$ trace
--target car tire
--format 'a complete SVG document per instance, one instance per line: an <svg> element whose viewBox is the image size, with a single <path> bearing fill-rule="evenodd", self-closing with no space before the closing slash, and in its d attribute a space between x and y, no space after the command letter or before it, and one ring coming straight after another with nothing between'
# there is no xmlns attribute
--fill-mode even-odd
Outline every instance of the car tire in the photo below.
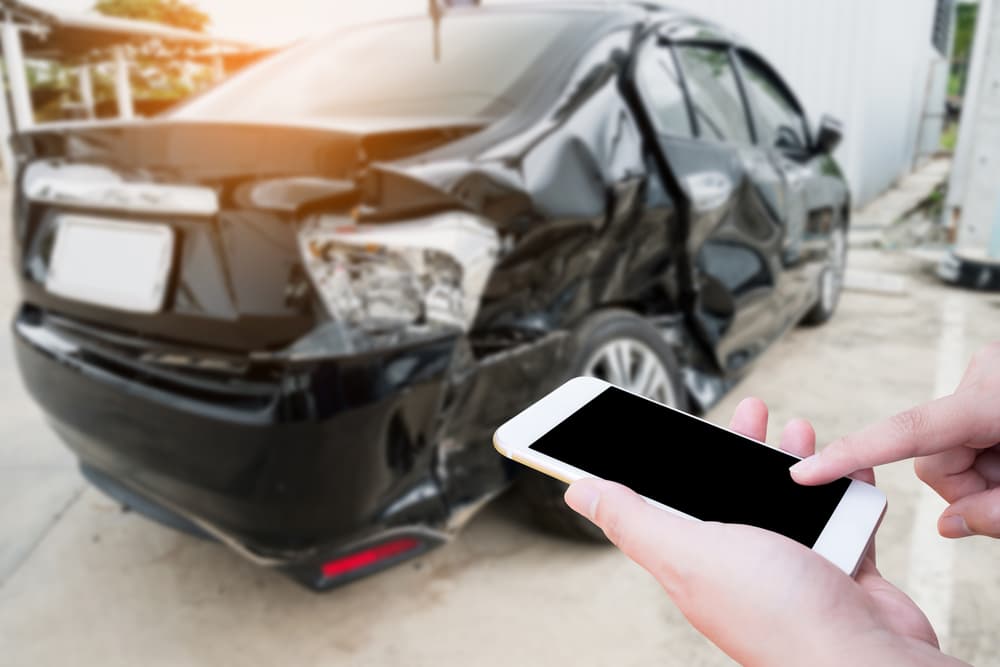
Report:
<svg viewBox="0 0 1000 667"><path fill-rule="evenodd" d="M831 232L827 259L818 279L818 295L815 303L802 319L803 324L814 326L823 324L830 320L837 308L843 288L847 251L847 232L845 226L835 218L833 231Z"/></svg>
<svg viewBox="0 0 1000 667"><path fill-rule="evenodd" d="M650 397L682 410L687 408L687 400L679 365L671 349L657 329L640 317L628 311L615 309L599 312L585 319L572 333L572 361L569 376L593 375ZM569 508L563 500L566 484L532 470L525 470L520 481L520 492L535 519L548 530L579 539L602 542L607 540L599 528ZM623 377L621 360L629 358L628 377ZM647 380L647 387L638 386L641 379Z"/></svg>

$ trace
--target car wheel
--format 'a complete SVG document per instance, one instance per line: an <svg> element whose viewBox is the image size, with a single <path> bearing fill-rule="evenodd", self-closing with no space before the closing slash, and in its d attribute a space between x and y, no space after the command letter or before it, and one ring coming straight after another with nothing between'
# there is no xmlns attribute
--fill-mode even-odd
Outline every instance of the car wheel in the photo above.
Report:
<svg viewBox="0 0 1000 667"><path fill-rule="evenodd" d="M641 318L627 311L610 310L598 313L586 319L573 333L573 362L570 369L570 376L591 375L679 409L686 409L687 401L679 366L670 348L656 328ZM564 483L531 470L526 470L520 484L522 494L533 514L545 527L570 536L595 541L605 541L604 532L565 505L563 496L567 487Z"/></svg>
<svg viewBox="0 0 1000 667"><path fill-rule="evenodd" d="M830 236L829 249L826 263L819 276L818 295L816 302L803 318L803 323L810 325L818 325L827 322L833 315L839 303L843 287L847 253L847 235L844 225L835 220L835 226Z"/></svg>

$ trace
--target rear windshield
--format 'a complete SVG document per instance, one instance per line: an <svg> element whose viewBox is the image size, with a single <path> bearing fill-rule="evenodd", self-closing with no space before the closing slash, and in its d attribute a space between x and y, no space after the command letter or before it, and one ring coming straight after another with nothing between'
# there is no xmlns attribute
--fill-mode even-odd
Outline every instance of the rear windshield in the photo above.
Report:
<svg viewBox="0 0 1000 667"><path fill-rule="evenodd" d="M574 58L595 18L593 14L470 11L449 13L437 25L427 16L356 27L307 42L254 67L178 109L172 116L176 118L226 120L265 120L319 122L334 118L391 118L486 120L501 116L524 102L520 99L531 82L540 80L554 66Z"/></svg>

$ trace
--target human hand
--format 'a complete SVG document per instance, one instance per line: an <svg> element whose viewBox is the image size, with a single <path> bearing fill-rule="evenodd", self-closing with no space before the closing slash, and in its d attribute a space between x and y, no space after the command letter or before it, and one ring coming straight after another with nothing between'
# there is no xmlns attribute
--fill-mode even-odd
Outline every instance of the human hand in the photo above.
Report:
<svg viewBox="0 0 1000 667"><path fill-rule="evenodd" d="M694 627L742 665L832 665L960 664L937 651L937 637L926 618L907 596L882 578L875 567L874 552L870 550L854 580L813 551L781 535L753 527L686 520L649 505L642 498L619 484L592 479L575 482L566 493L567 504L602 528L610 540L657 579ZM739 405L730 428L762 442L766 437L767 407L758 399L747 399ZM799 456L810 456L815 450L815 433L807 421L792 421L783 432L781 448ZM871 470L858 477L873 482Z"/></svg>
<svg viewBox="0 0 1000 667"><path fill-rule="evenodd" d="M1000 537L1000 430L1000 343L993 343L977 353L953 394L909 410L835 441L818 454L792 468L793 479L802 484L821 484L864 468L915 457L916 474L950 504L939 518L938 529L942 536L956 538L975 534Z"/></svg>

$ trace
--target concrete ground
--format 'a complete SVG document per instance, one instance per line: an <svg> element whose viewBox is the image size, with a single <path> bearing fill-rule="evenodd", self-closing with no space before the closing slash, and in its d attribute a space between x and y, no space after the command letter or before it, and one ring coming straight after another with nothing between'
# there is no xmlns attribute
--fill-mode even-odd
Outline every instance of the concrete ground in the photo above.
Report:
<svg viewBox="0 0 1000 667"><path fill-rule="evenodd" d="M121 509L81 481L73 462L21 389L12 358L7 326L0 332L0 663L6 665L73 664L132 665L222 664L479 665L725 665L731 662L691 628L649 576L612 549L569 542L537 531L509 498L500 498L472 521L454 543L387 572L324 595L312 594L273 572L253 567L221 546L177 534ZM761 359L754 371L709 417L724 424L741 396L758 395L770 404L773 417L772 440L786 420L800 415L813 419L821 442L953 388L971 353L1000 332L1000 297L944 288L914 258L862 249L851 254L852 267L904 275L907 284L903 295L846 292L837 316L826 327L793 330ZM880 536L880 564L885 575L923 603L950 653L977 664L1000 664L1000 567L1000 544L980 537L951 543L935 536L935 519L943 504L917 484L908 463L882 469L879 479L891 502ZM16 301L7 273L0 282L0 316L6 322ZM0 260L7 265L7 234L0 234Z"/></svg>
<svg viewBox="0 0 1000 667"><path fill-rule="evenodd" d="M852 218L852 230L856 231L864 229L883 228L896 222L901 216L911 212L921 205L931 192L947 183L951 171L952 159L947 154L926 160L910 173L900 178L892 188L853 213Z"/></svg>

